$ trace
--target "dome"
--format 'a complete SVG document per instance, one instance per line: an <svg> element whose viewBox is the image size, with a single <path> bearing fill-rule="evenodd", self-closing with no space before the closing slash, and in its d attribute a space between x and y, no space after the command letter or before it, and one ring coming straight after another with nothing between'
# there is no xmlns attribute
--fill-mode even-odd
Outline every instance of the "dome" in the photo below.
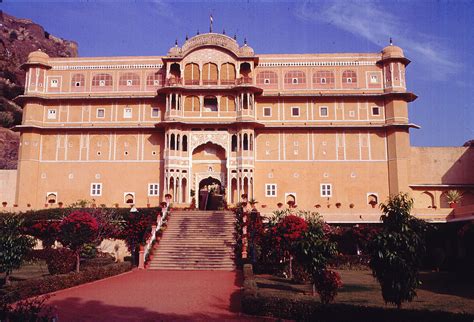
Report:
<svg viewBox="0 0 474 322"><path fill-rule="evenodd" d="M242 56L254 56L254 52L253 48L245 44L244 46L240 47L240 50L239 50Z"/></svg>
<svg viewBox="0 0 474 322"><path fill-rule="evenodd" d="M49 55L44 52L40 50L35 50L37 51L32 52L28 55L28 59L26 64L36 64L43 65L49 68L51 67L48 62L50 57L49 56Z"/></svg>
<svg viewBox="0 0 474 322"><path fill-rule="evenodd" d="M168 52L168 56L179 56L181 53L181 48L176 45L176 46L171 47Z"/></svg>
<svg viewBox="0 0 474 322"><path fill-rule="evenodd" d="M404 58L404 54L402 49L400 47L392 45L390 45L383 48L382 52L382 56L384 59L387 58Z"/></svg>

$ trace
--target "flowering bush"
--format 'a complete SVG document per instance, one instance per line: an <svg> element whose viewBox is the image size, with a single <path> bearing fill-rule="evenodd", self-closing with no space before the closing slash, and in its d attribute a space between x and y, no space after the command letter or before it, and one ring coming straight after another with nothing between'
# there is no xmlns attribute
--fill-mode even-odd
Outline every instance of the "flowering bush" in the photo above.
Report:
<svg viewBox="0 0 474 322"><path fill-rule="evenodd" d="M143 245L151 235L151 228L152 224L156 222L156 215L147 214L143 214L139 212L131 212L126 220L126 222L121 232L121 236L125 241L129 250L132 254L132 257L135 261L136 253L137 249L139 245Z"/></svg>
<svg viewBox="0 0 474 322"><path fill-rule="evenodd" d="M40 220L24 228L25 233L34 237L41 240L44 248L50 248L58 238L59 226L60 222L56 221L44 220Z"/></svg>
<svg viewBox="0 0 474 322"><path fill-rule="evenodd" d="M46 250L46 261L48 270L51 275L61 274L65 274L70 272L74 270L76 263L76 254L72 251L68 249L63 247L64 248L50 249Z"/></svg>
<svg viewBox="0 0 474 322"><path fill-rule="evenodd" d="M276 244L275 246L285 251L291 251L294 246L295 242L299 241L302 237L304 232L308 229L308 225L306 221L302 218L292 214L282 218L278 224L272 228L272 233L275 239Z"/></svg>
<svg viewBox="0 0 474 322"><path fill-rule="evenodd" d="M340 276L337 272L325 269L318 273L314 281L315 283L315 287L318 293L323 304L327 304L333 302L337 294L338 289L343 286Z"/></svg>
<svg viewBox="0 0 474 322"><path fill-rule="evenodd" d="M75 211L63 219L59 226L59 241L65 246L71 249L76 255L76 271L79 271L80 259L80 253L84 244L95 241L97 237L98 227L97 221L89 212Z"/></svg>

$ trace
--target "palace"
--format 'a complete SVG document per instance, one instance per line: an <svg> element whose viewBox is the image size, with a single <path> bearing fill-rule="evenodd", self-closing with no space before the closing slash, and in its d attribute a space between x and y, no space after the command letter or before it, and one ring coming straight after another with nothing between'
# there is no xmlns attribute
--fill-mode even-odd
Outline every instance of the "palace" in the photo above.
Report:
<svg viewBox="0 0 474 322"><path fill-rule="evenodd" d="M407 90L405 74L409 62L401 48L391 44L378 53L292 54L258 54L245 42L242 46L234 39L223 34L207 33L188 38L181 47L176 43L165 56L131 57L52 58L40 51L32 52L23 67L27 72L25 94L16 100L24 107L23 123L15 129L21 132L20 151L15 202L20 207L42 208L69 204L81 199L91 200L98 206L156 206L168 196L175 206L189 206L194 199L200 209L209 209L220 205L218 197L233 205L246 197L256 199L262 213L270 212L290 202L300 209L318 211L330 221L339 222L378 221L380 213L376 206L391 194L408 191L415 199L415 214L433 220L445 221L451 213L445 192L453 188L465 192L460 207L472 216L474 200L474 153L469 147L419 148L410 146L409 130L419 127L408 120L408 106L417 96Z"/></svg>

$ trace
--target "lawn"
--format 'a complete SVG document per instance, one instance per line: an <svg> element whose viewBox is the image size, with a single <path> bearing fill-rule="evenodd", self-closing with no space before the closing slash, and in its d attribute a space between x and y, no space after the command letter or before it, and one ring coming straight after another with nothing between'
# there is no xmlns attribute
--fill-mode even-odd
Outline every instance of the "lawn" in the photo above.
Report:
<svg viewBox="0 0 474 322"><path fill-rule="evenodd" d="M460 279L459 276L453 273L439 272L422 272L420 276L423 283L417 291L418 295L413 302L404 304L403 308L417 309L438 310L459 313L463 312L471 314L474 314L474 285L465 281ZM386 306L383 300L379 284L372 276L370 271L366 270L357 271L345 270L337 270L341 275L344 286L340 289L335 303L340 303L365 306L392 307L394 306ZM319 297L312 297L312 289L311 285L301 285L292 283L285 279L267 275L257 275L256 280L259 291L263 294L289 298L312 299L319 302Z"/></svg>

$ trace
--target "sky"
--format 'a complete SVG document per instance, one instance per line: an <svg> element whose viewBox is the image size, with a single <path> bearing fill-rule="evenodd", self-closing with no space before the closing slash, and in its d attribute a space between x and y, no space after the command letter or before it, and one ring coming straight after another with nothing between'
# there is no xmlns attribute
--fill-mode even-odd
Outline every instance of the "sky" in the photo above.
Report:
<svg viewBox="0 0 474 322"><path fill-rule="evenodd" d="M202 33L209 31L209 14L213 15L215 33L224 31L229 35L236 35L241 45L245 38L257 54L286 53L378 52L389 43L390 36L394 44L403 48L405 55L412 61L407 69L407 89L416 94L419 99L409 104L410 121L422 127L410 130L411 145L416 146L459 146L474 137L474 1L467 0L443 1L414 0L396 1L355 1L345 0L321 1L152 1L46 1L0 0L0 10L20 18L28 18L41 25L51 34L77 42L79 46L79 56L108 56L165 55L176 39L181 46L187 35L194 36L198 30Z"/></svg>

